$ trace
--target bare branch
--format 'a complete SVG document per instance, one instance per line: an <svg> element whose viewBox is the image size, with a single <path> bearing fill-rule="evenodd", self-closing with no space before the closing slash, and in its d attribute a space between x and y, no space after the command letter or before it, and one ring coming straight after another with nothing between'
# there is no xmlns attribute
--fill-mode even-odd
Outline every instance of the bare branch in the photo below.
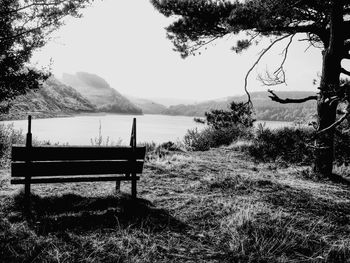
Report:
<svg viewBox="0 0 350 263"><path fill-rule="evenodd" d="M269 96L273 101L278 102L282 104L295 103L302 103L311 100L317 100L317 96L310 96L305 98L297 99L293 99L285 98L287 99L282 99L275 94L274 91L269 89L268 92L273 95L271 96Z"/></svg>
<svg viewBox="0 0 350 263"><path fill-rule="evenodd" d="M344 115L332 124L326 128L323 129L319 131L318 130L316 134L319 135L324 133L332 129L333 129L342 123L347 117L350 113L349 111L345 111Z"/></svg>
<svg viewBox="0 0 350 263"><path fill-rule="evenodd" d="M265 78L260 75L259 74L259 79L264 85L269 86L277 85L285 83L286 85L286 81L285 74L284 65L286 61L288 54L289 48L292 43L294 35L291 35L291 36L288 43L281 53L282 56L283 54L283 59L279 67L274 71L272 75L267 72L265 76L267 76Z"/></svg>
<svg viewBox="0 0 350 263"><path fill-rule="evenodd" d="M252 104L251 99L251 97L247 89L248 82L248 78L253 69L256 67L262 58L276 43L281 41L286 38L291 36L291 34L289 34L284 36L283 36L274 40L267 48L263 49L261 53L258 58L252 66L248 71L245 76L244 89L248 97L248 101L247 102L248 104Z"/></svg>

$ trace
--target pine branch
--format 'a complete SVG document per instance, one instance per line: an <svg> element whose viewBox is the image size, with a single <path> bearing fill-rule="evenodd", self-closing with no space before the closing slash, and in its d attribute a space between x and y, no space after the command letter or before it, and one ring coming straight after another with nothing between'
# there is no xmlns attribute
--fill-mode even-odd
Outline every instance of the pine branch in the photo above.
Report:
<svg viewBox="0 0 350 263"><path fill-rule="evenodd" d="M16 13L33 7L42 7L53 6L57 6L68 2L67 0L63 0L59 1L56 0L56 1L48 3L47 2L47 1L40 2L36 2L22 6L16 9L12 9L8 11L4 12L1 12L0 14Z"/></svg>
<svg viewBox="0 0 350 263"><path fill-rule="evenodd" d="M194 45L188 48L190 54L191 52L191 54L203 47L224 36L224 34L222 35L218 35L213 37L208 40Z"/></svg>
<svg viewBox="0 0 350 263"><path fill-rule="evenodd" d="M268 96L274 101L282 104L297 103L303 103L310 100L317 100L317 96L310 96L305 98L297 99L289 99L291 98L282 99L275 94L274 91L269 89L268 92L273 95L272 96Z"/></svg>

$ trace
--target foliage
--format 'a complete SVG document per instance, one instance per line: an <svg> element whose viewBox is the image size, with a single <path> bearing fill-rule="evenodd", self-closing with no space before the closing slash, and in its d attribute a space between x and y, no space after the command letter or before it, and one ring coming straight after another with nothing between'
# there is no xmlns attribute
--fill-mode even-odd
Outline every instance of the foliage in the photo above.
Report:
<svg viewBox="0 0 350 263"><path fill-rule="evenodd" d="M11 150L11 146L14 144L24 144L25 140L22 130L15 130L12 125L8 125L0 124L0 166L2 167L7 166L10 158Z"/></svg>
<svg viewBox="0 0 350 263"><path fill-rule="evenodd" d="M232 126L230 127L224 127L216 129L212 127L207 127L199 131L197 128L190 130L188 130L184 137L184 144L188 150L199 151L206 151L213 147L218 147L223 145L227 146L239 138L251 136L250 130L245 128L241 128L244 126Z"/></svg>
<svg viewBox="0 0 350 263"><path fill-rule="evenodd" d="M248 146L248 152L257 160L267 162L276 161L282 161L290 163L305 163L309 164L313 158L313 150L306 144L311 140L315 130L306 128L300 129L286 127L279 129L272 130L259 125L254 139L252 144Z"/></svg>
<svg viewBox="0 0 350 263"><path fill-rule="evenodd" d="M257 131L253 140L249 145L245 146L243 150L248 152L256 160L264 162L271 162L280 161L290 163L307 164L311 164L314 157L314 148L311 143L315 135L314 129L310 128L304 128L300 127L296 128L292 127L286 127L272 130L264 127L263 125L259 124ZM335 164L340 166L343 165L348 166L350 163L350 134L346 133L339 133L335 138Z"/></svg>
<svg viewBox="0 0 350 263"><path fill-rule="evenodd" d="M3 125L5 124L0 124L0 166L3 167L8 167L10 163L11 157L11 148L13 144L25 145L26 138L25 135L22 130L15 130L13 124ZM38 138L34 137L32 141L33 146L43 145L50 146L48 145L53 145L68 146L68 143L53 142L48 140L39 140Z"/></svg>
<svg viewBox="0 0 350 263"><path fill-rule="evenodd" d="M206 120L196 119L195 122L204 123L208 126L199 132L197 128L188 131L184 138L184 143L188 149L196 151L205 151L210 149L210 147L218 147L222 145L229 145L235 140L240 137L249 137L251 134L251 129L255 120L252 117L252 109L250 105L242 102L236 103L232 101L228 110L213 110L205 113Z"/></svg>
<svg viewBox="0 0 350 263"><path fill-rule="evenodd" d="M350 164L350 128L349 121L345 121L340 127L338 127L335 133L335 143L334 141L335 149L335 161L337 165L344 165L349 166Z"/></svg>
<svg viewBox="0 0 350 263"><path fill-rule="evenodd" d="M187 56L210 39L217 37L221 37L227 34L237 34L243 31L247 32L247 38L239 39L233 48L237 53L257 42L264 36L301 33L309 33L308 39L311 43L315 44L326 37L329 30L326 26L329 24L330 16L326 15L329 11L332 4L330 1L306 1L290 0L286 2L279 0L219 1L214 1L200 0L196 1L190 0L179 1L175 0L151 0L156 9L161 13L168 17L173 16L177 19L166 28L169 37L173 42L176 48L183 56ZM349 1L344 1L344 6L349 8ZM343 14L348 14L349 10L345 9ZM254 41L250 37L255 36Z"/></svg>
<svg viewBox="0 0 350 263"><path fill-rule="evenodd" d="M252 127L255 120L251 117L253 112L251 107L249 104L241 102L235 103L233 100L230 104L228 111L220 110L211 110L210 112L206 112L205 115L207 124L215 129L219 129L226 128L234 126L242 126L246 128Z"/></svg>
<svg viewBox="0 0 350 263"><path fill-rule="evenodd" d="M196 128L188 130L184 137L184 143L186 147L188 150L199 151L206 151L210 149L210 139L208 135L210 129L206 129L202 131L198 131L198 130L199 129Z"/></svg>
<svg viewBox="0 0 350 263"><path fill-rule="evenodd" d="M144 142L139 144L146 147L146 162L150 162L154 161L165 160L167 156L172 156L174 152L183 152L184 150L184 144L179 141L175 142L170 141L159 144L158 144L154 142Z"/></svg>
<svg viewBox="0 0 350 263"><path fill-rule="evenodd" d="M38 1L34 0L23 1L17 0L0 0L0 100L3 111L7 109L6 104L8 100L12 99L16 96L22 94L31 89L38 89L42 83L49 76L48 72L37 70L29 66L28 63L32 55L33 51L44 46L48 39L48 35L63 24L63 19L67 16L80 17L78 10L86 6L91 0Z"/></svg>

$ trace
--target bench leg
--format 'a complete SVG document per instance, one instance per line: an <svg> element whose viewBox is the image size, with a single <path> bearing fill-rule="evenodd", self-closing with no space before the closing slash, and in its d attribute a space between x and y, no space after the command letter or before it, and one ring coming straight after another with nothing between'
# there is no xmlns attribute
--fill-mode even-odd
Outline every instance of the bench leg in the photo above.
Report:
<svg viewBox="0 0 350 263"><path fill-rule="evenodd" d="M24 202L25 210L29 211L30 209L30 182L27 182L31 179L30 178L26 178L27 181L25 182L24 189Z"/></svg>
<svg viewBox="0 0 350 263"><path fill-rule="evenodd" d="M120 193L120 187L121 183L118 179L116 182L116 193Z"/></svg>
<svg viewBox="0 0 350 263"><path fill-rule="evenodd" d="M132 185L131 186L131 191L132 199L136 199L137 195L137 181L135 177L136 177L136 174L134 174L132 175L133 179L131 181Z"/></svg>

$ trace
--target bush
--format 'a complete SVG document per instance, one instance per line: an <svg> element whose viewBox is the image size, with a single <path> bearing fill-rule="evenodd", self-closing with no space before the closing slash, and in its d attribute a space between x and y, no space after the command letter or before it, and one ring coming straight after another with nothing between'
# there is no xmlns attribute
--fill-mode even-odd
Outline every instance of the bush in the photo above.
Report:
<svg viewBox="0 0 350 263"><path fill-rule="evenodd" d="M314 129L303 128L305 129L299 129L288 127L273 130L267 129L260 125L257 130L253 143L247 147L249 154L257 160L266 162L277 161L282 161L292 163L308 164L312 162L314 156L312 148L306 144L311 140L314 133Z"/></svg>
<svg viewBox="0 0 350 263"><path fill-rule="evenodd" d="M1 167L6 167L9 165L11 157L11 148L13 144L19 144L24 145L26 141L26 136L24 135L22 130L15 130L13 126L13 124L6 125L2 124L0 124L0 163ZM41 141L34 137L32 143L34 146L41 145L59 145L61 144L57 142L58 143L51 143L53 142L43 140ZM60 145L65 145L66 144L62 144Z"/></svg>
<svg viewBox="0 0 350 263"><path fill-rule="evenodd" d="M25 142L25 137L23 134L22 130L14 130L13 125L6 125L0 124L0 163L1 167L3 167L8 166L11 153L11 148L12 144L24 144Z"/></svg>
<svg viewBox="0 0 350 263"><path fill-rule="evenodd" d="M253 126L255 119L252 118L252 108L250 104L241 102L237 103L232 101L229 106L229 111L221 110L211 110L210 112L206 112L205 115L206 119L206 123L211 127L217 129L228 128L234 126L240 126L248 128Z"/></svg>
<svg viewBox="0 0 350 263"><path fill-rule="evenodd" d="M342 165L349 166L350 164L350 134L349 130L350 126L347 122L344 122L337 130L335 134L335 138L334 142L335 148L335 163L340 166Z"/></svg>
<svg viewBox="0 0 350 263"><path fill-rule="evenodd" d="M172 153L173 152L179 151L183 151L183 144L180 142L173 142L169 141L161 144L157 144L154 142L146 142L139 144L146 147L146 161L150 161L150 160L162 158Z"/></svg>
<svg viewBox="0 0 350 263"><path fill-rule="evenodd" d="M247 137L251 136L251 130L240 125L238 126L234 126L223 128L216 129L212 127L208 127L199 132L197 128L188 131L184 138L184 142L185 146L188 150L199 151L204 151L208 150L212 147L218 147L224 145L230 145L234 141L242 137Z"/></svg>
<svg viewBox="0 0 350 263"><path fill-rule="evenodd" d="M307 144L313 144L314 138L314 129L310 128L294 128L288 127L272 130L259 125L252 143L244 148L249 154L257 160L265 162L282 161L290 163L311 164L314 159L314 149ZM350 163L350 134L337 132L334 139L334 149L335 147L334 158L335 164L339 166L343 165L348 166Z"/></svg>
<svg viewBox="0 0 350 263"><path fill-rule="evenodd" d="M206 151L210 149L210 139L208 135L209 129L210 128L205 129L202 131L198 131L197 127L196 129L188 130L184 137L184 142L185 146L188 150L199 151Z"/></svg>
<svg viewBox="0 0 350 263"><path fill-rule="evenodd" d="M205 113L206 120L195 118L195 121L201 123L206 123L208 127L199 132L197 129L188 130L184 138L184 143L187 149L197 151L204 151L208 150L212 147L217 147L230 144L234 141L241 137L245 138L249 138L252 136L251 129L255 120L252 117L252 109L249 104L241 102L239 103L231 102L228 110L213 110Z"/></svg>

